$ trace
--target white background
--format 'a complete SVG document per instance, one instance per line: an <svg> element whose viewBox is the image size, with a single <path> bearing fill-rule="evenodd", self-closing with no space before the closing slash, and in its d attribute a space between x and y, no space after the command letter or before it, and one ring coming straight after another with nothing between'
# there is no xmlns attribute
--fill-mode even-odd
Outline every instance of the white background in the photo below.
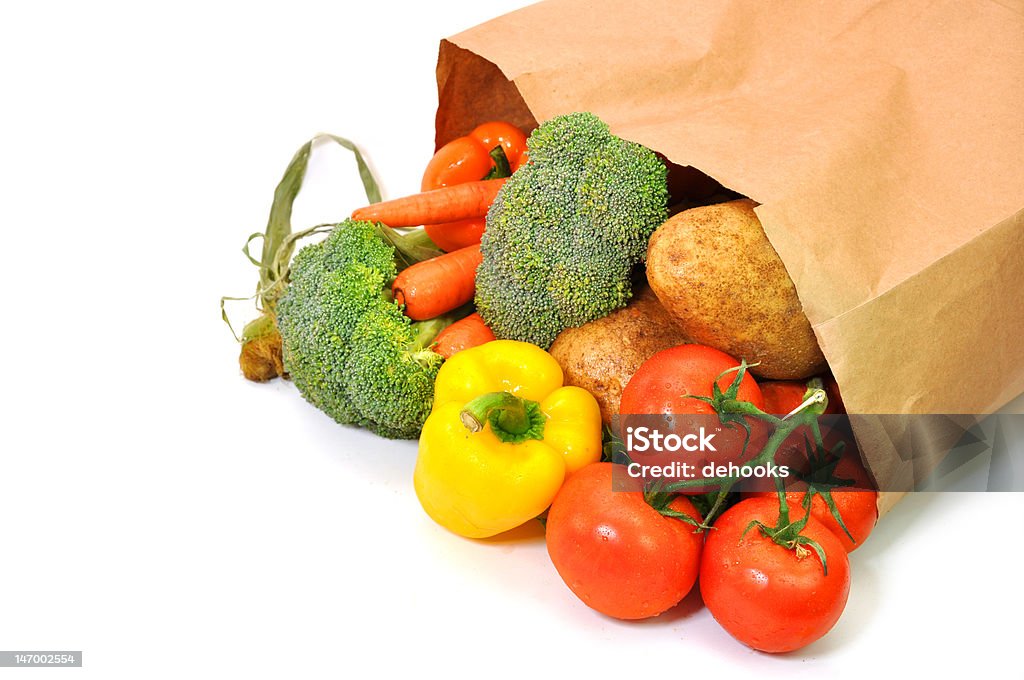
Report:
<svg viewBox="0 0 1024 680"><path fill-rule="evenodd" d="M767 676L955 671L1018 673L1022 494L925 494L903 501L852 559L854 582L846 614L828 637L798 653L778 658L752 652L725 635L695 597L657 620L628 624L603 618L577 602L550 565L537 525L491 543L462 540L434 526L418 506L410 484L416 448L338 426L303 401L290 383L250 384L237 371L237 347L219 317L218 296L251 293L257 274L238 251L247 234L263 229L274 185L296 148L320 130L351 137L367 150L388 196L414 191L432 148L437 40L512 8L519 2L459 2L440 4L378 2L351 10L342 3L21 3L5 8L0 26L0 168L3 291L0 340L4 382L0 392L0 650L85 650L85 668L4 673L95 678L206 677L506 677L629 676L757 673ZM349 155L325 146L315 156L293 220L298 227L339 219L363 201ZM232 309L244 321L250 307Z"/></svg>

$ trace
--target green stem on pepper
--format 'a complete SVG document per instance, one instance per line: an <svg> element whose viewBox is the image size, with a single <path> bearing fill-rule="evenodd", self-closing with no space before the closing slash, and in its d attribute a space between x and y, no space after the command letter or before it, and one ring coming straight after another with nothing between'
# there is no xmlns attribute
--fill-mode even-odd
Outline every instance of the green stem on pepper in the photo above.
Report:
<svg viewBox="0 0 1024 680"><path fill-rule="evenodd" d="M545 418L539 407L539 403L516 396L509 392L492 392L477 397L465 405L460 414L463 425L472 432L478 432L484 428L485 423L490 423L492 431L504 443L518 443L530 439L543 440Z"/></svg>

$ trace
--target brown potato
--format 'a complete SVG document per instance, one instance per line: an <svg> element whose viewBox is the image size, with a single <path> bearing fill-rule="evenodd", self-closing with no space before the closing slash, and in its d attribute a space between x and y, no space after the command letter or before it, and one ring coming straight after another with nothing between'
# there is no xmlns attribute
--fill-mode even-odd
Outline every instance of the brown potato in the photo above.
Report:
<svg viewBox="0 0 1024 680"><path fill-rule="evenodd" d="M565 384L579 386L591 392L599 403L604 423L610 423L612 416L618 413L622 390L642 363L658 351L687 342L685 335L679 330L649 287L645 285L639 288L629 305L603 318L588 323L580 327L567 329L556 338L549 351L560 364L564 372Z"/></svg>
<svg viewBox="0 0 1024 680"><path fill-rule="evenodd" d="M801 379L825 371L827 365L783 263L767 238L753 209L755 202L746 199L683 211L658 228L650 240L648 252L648 281L661 302L683 331L692 341L712 346L749 363L760 362L752 371L757 376L774 379Z"/></svg>

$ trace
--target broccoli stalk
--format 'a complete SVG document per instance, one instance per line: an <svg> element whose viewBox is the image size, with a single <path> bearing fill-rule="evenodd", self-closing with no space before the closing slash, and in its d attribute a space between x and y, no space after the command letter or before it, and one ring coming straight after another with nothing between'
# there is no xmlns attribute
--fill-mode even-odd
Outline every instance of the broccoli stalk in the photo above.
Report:
<svg viewBox="0 0 1024 680"><path fill-rule="evenodd" d="M511 176L491 206L481 244L483 262L476 275L476 303L478 311L498 337L527 341L547 349L561 331L600 318L625 305L632 295L632 270L645 260L648 238L667 216L666 167L651 150L612 135L606 125L591 113L575 113L554 118L537 128L528 139L529 162Z"/></svg>

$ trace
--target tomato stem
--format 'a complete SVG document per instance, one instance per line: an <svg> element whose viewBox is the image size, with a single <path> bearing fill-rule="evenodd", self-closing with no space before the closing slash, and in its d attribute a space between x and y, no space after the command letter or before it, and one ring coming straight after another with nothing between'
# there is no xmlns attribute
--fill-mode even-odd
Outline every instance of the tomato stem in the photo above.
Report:
<svg viewBox="0 0 1024 680"><path fill-rule="evenodd" d="M765 413L750 402L737 399L736 395L747 366L744 361L738 369L736 378L724 394L715 383L714 390L715 396L709 400L723 424L733 424L746 428L749 440L744 445L744 449L749 441L750 426L745 417L752 417L766 422L775 428L759 455L743 465L745 467L755 467L772 460L783 442L800 426L810 426L815 433L816 443L822 446L820 431L816 429L818 416L827 406L827 396L822 388L809 389L803 404L784 418ZM715 486L719 487L719 495L703 524L710 526L720 508L725 497L738 480L738 477L714 477L716 478L684 480L668 485L664 490L674 492L700 487Z"/></svg>
<svg viewBox="0 0 1024 680"><path fill-rule="evenodd" d="M744 452L749 444L751 428L747 418L753 418L769 423L774 429L761 451L751 461L744 463L744 468L751 468L774 460L779 447L797 428L808 427L813 434L815 451L824 451L824 445L817 417L824 412L828 404L827 395L820 382L810 381L803 401L797 408L782 418L765 413L751 403L737 398L740 385L748 366L744 360L736 369L736 377L723 393L717 382L730 371L723 373L713 384L713 396L703 400L709 403L718 415L722 424L743 427L747 433ZM798 558L802 559L812 550L819 556L826 576L828 569L825 553L816 541L801 534L810 517L812 493L805 495L803 516L797 521L791 521L784 485L780 477L775 477L774 481L779 501L779 515L775 528L755 520L748 525L741 537L754 527L779 545L796 552ZM712 479L684 480L667 486L665 491L679 491L689 488L718 485L718 497L705 518L702 528L710 527L725 497L738 480L738 477L717 477Z"/></svg>
<svg viewBox="0 0 1024 680"><path fill-rule="evenodd" d="M488 173L482 178L483 180L503 178L511 176L512 172L510 165L510 161L507 156L502 145L499 144L489 151L489 155L494 164Z"/></svg>
<svg viewBox="0 0 1024 680"><path fill-rule="evenodd" d="M751 403L737 398L740 384L748 366L743 360L739 366L724 373L713 383L712 398L694 397L710 404L723 425L743 427L748 435L744 444L744 453L750 441L751 428L747 418L754 418L765 422L773 427L772 433L758 455L744 464L743 469L752 468L774 460L779 447L799 428L806 427L813 433L815 451L825 451L818 418L828 406L827 395L820 381L810 381L802 403L790 413L781 418L766 413ZM828 569L825 553L818 543L801 533L810 518L810 506L813 490L805 495L803 516L798 521L791 521L784 485L780 477L775 477L774 481L779 500L779 516L775 528L754 520L744 531L740 538L755 526L764 535L785 548L796 551L798 558L805 558L812 550L819 556L826 576ZM739 477L730 476L707 479L682 480L659 488L661 494L669 494L700 487L718 486L716 498L699 529L704 530L710 528L732 487L739 481ZM736 377L724 392L718 387L718 379L732 371L736 371Z"/></svg>

